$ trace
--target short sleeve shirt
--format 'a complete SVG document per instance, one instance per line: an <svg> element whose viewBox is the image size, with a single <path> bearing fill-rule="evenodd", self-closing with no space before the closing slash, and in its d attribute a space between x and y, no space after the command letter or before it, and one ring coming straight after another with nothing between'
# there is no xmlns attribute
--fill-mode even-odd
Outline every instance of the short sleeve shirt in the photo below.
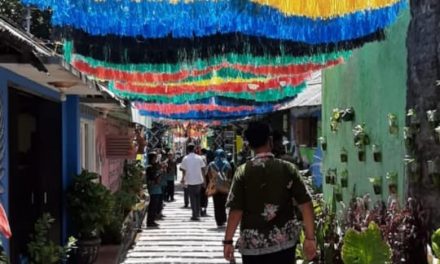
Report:
<svg viewBox="0 0 440 264"><path fill-rule="evenodd" d="M186 184L191 185L198 185L203 183L204 181L203 175L202 173L202 169L206 167L206 165L201 156L198 155L194 153L191 153L184 157L184 158L181 164L181 169L185 170L185 176Z"/></svg>
<svg viewBox="0 0 440 264"><path fill-rule="evenodd" d="M294 206L298 204L303 204L311 201L310 195L294 165L290 163L279 159L275 159L272 154L264 156L257 156L252 160L241 166L237 170L234 176L227 202L227 206L234 210L234 209L243 211L243 214L240 227L240 237L237 244L240 251L243 255L259 255L277 252L292 247L297 243L299 234L302 227L301 223L297 220Z"/></svg>

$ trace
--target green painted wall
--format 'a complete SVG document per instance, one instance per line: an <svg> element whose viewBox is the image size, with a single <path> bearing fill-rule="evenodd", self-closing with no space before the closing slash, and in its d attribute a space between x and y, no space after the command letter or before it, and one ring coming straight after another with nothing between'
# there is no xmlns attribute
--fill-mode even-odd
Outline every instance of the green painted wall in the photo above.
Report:
<svg viewBox="0 0 440 264"><path fill-rule="evenodd" d="M394 171L398 173L398 188L399 198L403 200L405 178L403 160L405 153L405 147L403 139L403 129L405 122L405 113L407 82L407 62L406 37L410 16L408 10L400 16L399 20L394 26L387 30L387 41L369 44L353 52L353 56L345 64L325 71L323 81L322 132L327 142L327 149L324 153L323 176L329 168L336 168L338 173L337 184L340 184L340 172L347 168L349 175L349 187L343 190L343 197L346 202L353 193L353 185L356 185L356 196L371 192L371 197L375 199L388 197L388 185L385 177L387 172ZM365 149L366 158L364 162L358 160L358 151L354 144L352 128L358 124L364 123L371 142ZM341 122L337 132L330 132L330 121L333 108L344 109L348 107L355 107L355 120L351 122ZM388 113L395 113L398 117L399 131L397 135L393 135L388 132ZM382 195L375 196L368 177L382 176ZM380 145L382 152L382 162L373 162L372 144ZM340 154L342 147L348 151L348 162L343 164L340 160ZM331 197L334 186L325 184L324 193L327 199Z"/></svg>

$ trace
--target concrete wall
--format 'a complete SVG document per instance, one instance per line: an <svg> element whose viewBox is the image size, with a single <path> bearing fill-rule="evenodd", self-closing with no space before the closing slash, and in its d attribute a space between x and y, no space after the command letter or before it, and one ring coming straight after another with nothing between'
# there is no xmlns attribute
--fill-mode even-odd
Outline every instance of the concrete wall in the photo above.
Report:
<svg viewBox="0 0 440 264"><path fill-rule="evenodd" d="M323 176L329 168L336 168L339 175L342 170L347 169L349 174L349 188L342 190L345 202L351 197L354 185L356 186L356 195L361 195L365 193L372 193L372 197L386 199L388 195L388 187L385 177L387 172L394 171L398 173L398 193L401 199L404 193L404 185L405 179L403 161L405 150L402 133L405 119L406 86L407 74L407 53L405 42L409 19L409 12L401 15L396 24L388 30L386 42L367 44L362 48L353 52L352 56L345 64L325 71L323 77L322 132L327 141L328 148L324 153ZM358 152L353 142L353 126L364 123L371 142L365 149L366 161L358 161ZM355 120L351 122L341 122L337 132L330 132L330 120L333 108L355 107ZM392 113L398 115L399 134L393 135L388 132L388 113ZM375 196L368 177L383 176L382 189L382 195ZM373 162L372 144L379 144L382 150L382 162ZM343 164L340 160L340 155L342 147L348 151L348 162ZM324 192L327 198L332 197L333 185L324 185Z"/></svg>
<svg viewBox="0 0 440 264"><path fill-rule="evenodd" d="M128 123L117 121L109 117L105 118L100 117L95 119L96 147L96 165L98 172L101 176L102 184L109 188L112 192L118 190L120 182L120 177L123 172L124 162L124 158L106 158L106 135L127 135L130 133L134 132L133 129L128 128Z"/></svg>
<svg viewBox="0 0 440 264"><path fill-rule="evenodd" d="M419 0L417 1L411 1L411 9L412 19L409 27L407 44L409 57L408 58L408 76L408 108L414 108L420 121L420 131L416 134L414 147L408 149L408 153L411 157L416 159L419 169L415 171L409 180L410 185L409 194L421 200L426 209L430 211L433 229L440 227L440 186L434 183L435 178L440 179L439 171L436 175L429 175L427 169L427 162L437 159L439 163L440 153L440 144L433 139L433 128L428 124L426 111L436 109L440 113L440 88L436 83L440 78L440 2L437 0ZM439 164L436 170L440 170Z"/></svg>

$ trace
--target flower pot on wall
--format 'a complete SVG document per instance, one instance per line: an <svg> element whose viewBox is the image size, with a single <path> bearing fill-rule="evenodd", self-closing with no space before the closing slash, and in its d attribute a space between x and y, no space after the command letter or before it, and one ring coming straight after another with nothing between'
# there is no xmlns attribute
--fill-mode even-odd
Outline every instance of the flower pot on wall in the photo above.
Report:
<svg viewBox="0 0 440 264"><path fill-rule="evenodd" d="M397 115L390 113L388 115L388 127L389 133L393 135L397 135L399 131L399 129L397 119Z"/></svg>
<svg viewBox="0 0 440 264"><path fill-rule="evenodd" d="M321 147L322 150L325 151L327 150L327 145L326 138L324 137L320 137L319 140Z"/></svg>
<svg viewBox="0 0 440 264"><path fill-rule="evenodd" d="M377 195L381 194L382 190L381 186L379 185L373 185L373 189L375 194Z"/></svg>
<svg viewBox="0 0 440 264"><path fill-rule="evenodd" d="M343 164L344 163L348 162L348 155L346 150L344 149L346 148L342 148L340 155L340 160Z"/></svg>
<svg viewBox="0 0 440 264"><path fill-rule="evenodd" d="M345 169L345 170L341 172L341 177L340 181L342 189L343 188L347 188L348 186L348 170Z"/></svg>
<svg viewBox="0 0 440 264"><path fill-rule="evenodd" d="M348 108L342 111L341 116L342 120L347 122L348 121L353 121L355 116L355 112L353 107L349 107L351 108Z"/></svg>
<svg viewBox="0 0 440 264"><path fill-rule="evenodd" d="M365 151L363 150L359 150L358 153L358 160L361 161L365 161Z"/></svg>
<svg viewBox="0 0 440 264"><path fill-rule="evenodd" d="M376 162L381 162L382 160L382 155L381 150L379 145L374 144L372 147L373 151L373 160Z"/></svg>

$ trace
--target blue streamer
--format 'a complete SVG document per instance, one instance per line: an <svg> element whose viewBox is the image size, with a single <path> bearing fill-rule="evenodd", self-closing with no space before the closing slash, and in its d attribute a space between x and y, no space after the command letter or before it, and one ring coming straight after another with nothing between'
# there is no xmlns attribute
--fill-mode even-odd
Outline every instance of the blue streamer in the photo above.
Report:
<svg viewBox="0 0 440 264"><path fill-rule="evenodd" d="M366 10L326 20L294 16L287 16L272 7L258 5L250 2L239 0L209 1L199 1L189 4L182 3L172 4L168 2L155 2L143 1L139 3L132 0L110 1L96 2L92 0L21 0L25 4L32 4L42 8L50 7L53 11L53 24L61 26L72 26L85 31L93 35L102 35L113 34L125 36L142 36L148 38L160 38L170 36L177 38L190 38L194 36L205 36L238 32L246 35L296 41L312 44L329 43L358 38L372 33L388 26L395 21L400 11L408 5L407 0L403 0L391 6L375 10Z"/></svg>

